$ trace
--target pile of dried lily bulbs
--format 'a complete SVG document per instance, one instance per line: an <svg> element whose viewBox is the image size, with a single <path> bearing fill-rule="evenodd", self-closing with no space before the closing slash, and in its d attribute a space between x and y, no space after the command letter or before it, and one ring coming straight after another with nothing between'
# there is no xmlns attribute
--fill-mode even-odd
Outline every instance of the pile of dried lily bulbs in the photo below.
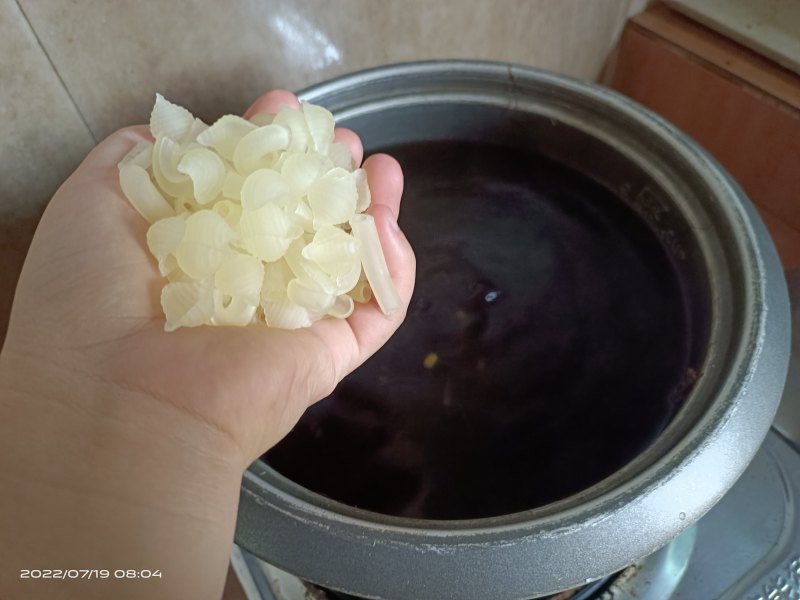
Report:
<svg viewBox="0 0 800 600"><path fill-rule="evenodd" d="M364 213L371 201L365 170L354 167L349 145L334 141L334 117L322 107L303 102L300 110L283 106L276 115L261 113L249 119L226 114L209 127L186 110L157 95L149 124L155 143L141 142L119 164L121 189L131 203L150 224L146 242L166 280L161 296L167 330L204 325L243 326L258 322L284 329L306 327L323 317L347 318L354 309L354 302L367 302L373 293L381 309L388 315L402 305L389 275L373 218Z"/></svg>

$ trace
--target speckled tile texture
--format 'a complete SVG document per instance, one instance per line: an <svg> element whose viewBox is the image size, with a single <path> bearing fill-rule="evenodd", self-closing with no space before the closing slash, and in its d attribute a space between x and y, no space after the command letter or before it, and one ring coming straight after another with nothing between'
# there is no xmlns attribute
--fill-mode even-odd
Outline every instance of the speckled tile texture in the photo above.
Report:
<svg viewBox="0 0 800 600"><path fill-rule="evenodd" d="M156 90L189 107L199 116L210 118L222 112L242 111L259 93L276 86L295 89L347 72L393 62L450 57L489 59L533 64L587 79L595 79L633 4L630 0L452 0L262 0L138 2L23 0L19 1L95 136L102 138L123 124L144 120Z"/></svg>
<svg viewBox="0 0 800 600"><path fill-rule="evenodd" d="M0 282L0 341L4 337L14 289L35 227L48 199L94 144L94 139L46 56L19 6L12 0L0 0L0 116Z"/></svg>

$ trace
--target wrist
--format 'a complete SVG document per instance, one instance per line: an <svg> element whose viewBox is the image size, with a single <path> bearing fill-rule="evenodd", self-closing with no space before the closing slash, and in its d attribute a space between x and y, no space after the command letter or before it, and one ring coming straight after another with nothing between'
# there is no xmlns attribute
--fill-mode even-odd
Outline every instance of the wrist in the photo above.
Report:
<svg viewBox="0 0 800 600"><path fill-rule="evenodd" d="M138 463L156 455L161 463L170 458L180 463L195 462L195 470L233 472L240 476L247 464L238 445L227 435L212 425L142 391L123 387L72 366L42 361L39 356L28 357L4 349L0 357L0 410L12 411L19 419L28 419L31 429L37 431L38 442L51 450L58 448L73 449L93 455L106 454L111 458L123 460L126 455L133 455ZM26 431L16 428L23 437Z"/></svg>
<svg viewBox="0 0 800 600"><path fill-rule="evenodd" d="M9 546L0 545L1 581L25 568L51 568L160 569L164 575L163 581L154 581L151 598L174 597L174 587L193 580L211 587L223 581L234 528L243 463L235 444L214 429L174 413L174 408L141 394L50 365L36 368L24 357L5 352L0 357L0 419L6 426L0 440L0 487L5 490L0 500L0 527ZM70 586L79 598L103 597L108 592L95 582ZM39 597L27 590L11 588L31 598Z"/></svg>

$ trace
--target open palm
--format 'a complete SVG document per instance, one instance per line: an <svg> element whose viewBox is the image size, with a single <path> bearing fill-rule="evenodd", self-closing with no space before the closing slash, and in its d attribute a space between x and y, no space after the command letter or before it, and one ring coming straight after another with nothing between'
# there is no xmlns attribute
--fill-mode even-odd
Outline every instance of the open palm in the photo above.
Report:
<svg viewBox="0 0 800 600"><path fill-rule="evenodd" d="M150 137L146 126L122 129L101 143L57 192L41 220L19 283L5 350L39 358L56 367L135 393L142 411L169 406L189 420L199 420L231 438L251 461L286 434L309 404L327 395L339 381L376 351L403 321L404 311L385 317L374 303L359 305L348 320L323 319L307 329L289 331L257 326L237 328L207 326L165 333L159 295L164 282L144 243L148 224L127 202L119 189L117 163L136 142ZM375 155L364 163L372 191L373 205L369 211L375 218L390 271L402 299L407 304L413 288L415 264L412 250L395 225L403 183L399 165L387 155ZM259 99L248 112L276 112L280 104L297 104L295 96L278 90ZM350 144L357 162L364 152L357 137L351 131L337 129L337 138Z"/></svg>

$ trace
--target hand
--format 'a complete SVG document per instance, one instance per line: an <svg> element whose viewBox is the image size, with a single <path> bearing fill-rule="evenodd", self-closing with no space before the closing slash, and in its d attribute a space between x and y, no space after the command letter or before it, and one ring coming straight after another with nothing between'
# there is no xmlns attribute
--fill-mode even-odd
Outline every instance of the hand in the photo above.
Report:
<svg viewBox="0 0 800 600"><path fill-rule="evenodd" d="M144 243L148 225L131 207L119 191L117 163L136 142L150 138L144 126L120 130L98 146L55 195L38 228L17 290L6 350L28 355L139 394L216 428L240 447L245 462L252 461L286 434L309 404L327 395L339 381L383 345L404 318L403 312L385 318L374 303L359 306L348 320L323 319L310 328L290 332L261 327L240 328L202 327L165 333L159 298L163 281ZM390 270L403 300L408 301L414 284L414 258L410 246L395 225L404 181L398 163L386 155L376 155L364 163L374 200L369 212L375 217ZM281 104L300 105L289 92L270 92L255 103L248 113L277 111ZM338 140L348 142L359 164L364 151L354 132L338 130ZM147 411L148 403L142 399L139 409Z"/></svg>
<svg viewBox="0 0 800 600"><path fill-rule="evenodd" d="M31 505L31 490L0 503L0 515L17 515L36 504L41 511L65 511L64 519L86 518L81 527L99 527L88 560L100 560L115 534L96 519L98 510L121 519L121 529L138 527L137 539L152 529L139 513L125 521L129 504L147 504L147 516L178 535L182 526L169 511L212 521L211 542L195 531L189 538L201 538L198 549L221 560L229 551L241 470L289 432L308 405L328 395L337 383L385 343L404 318L404 310L387 318L373 302L358 307L348 320L323 319L307 329L288 331L258 326L243 328L203 327L163 332L164 319L159 300L163 281L144 243L148 225L120 193L117 163L137 141L150 138L146 126L121 129L97 146L55 195L40 222L20 278L0 367L0 441L0 488L11 479L22 486L51 472L51 503L39 499ZM364 163L372 193L372 208L391 275L406 305L414 288L414 254L396 223L403 183L400 167L389 155L375 155ZM289 92L274 91L260 98L246 113L276 112L281 104L299 104ZM74 542L59 536L59 526L52 526L41 542L75 557ZM337 129L337 140L348 142L358 163L364 151L354 132ZM81 515L80 507L64 500L74 494L90 496L95 515ZM0 563L22 564L12 538L12 550L0 548ZM118 566L123 569L161 568L147 562ZM148 490L114 481L115 477L130 478ZM30 528L48 527L41 519L31 515ZM206 486L218 486L225 491L208 498ZM175 570L194 570L187 559ZM141 549L129 559L143 561ZM186 491L179 482L192 482ZM99 568L89 563L77 568Z"/></svg>

